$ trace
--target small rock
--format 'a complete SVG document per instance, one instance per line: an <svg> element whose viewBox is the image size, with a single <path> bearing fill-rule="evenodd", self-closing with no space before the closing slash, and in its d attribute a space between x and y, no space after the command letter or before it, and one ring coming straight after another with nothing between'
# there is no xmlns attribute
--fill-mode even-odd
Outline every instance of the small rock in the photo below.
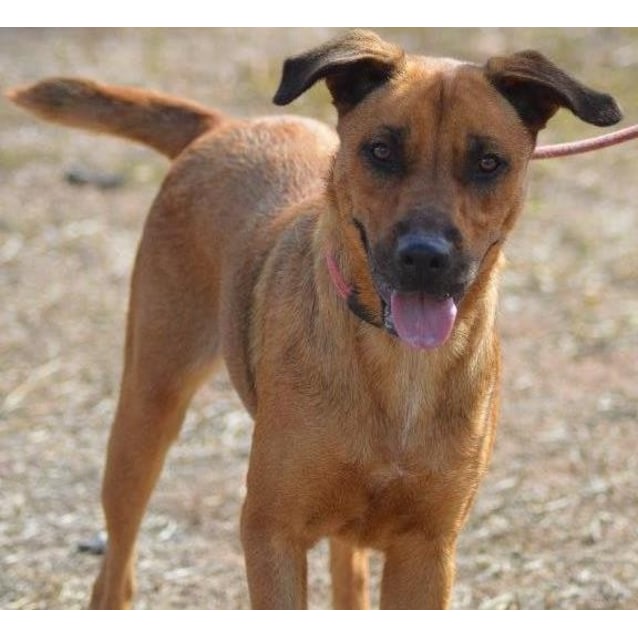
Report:
<svg viewBox="0 0 638 638"><path fill-rule="evenodd" d="M123 174L108 173L103 171L80 167L73 167L65 171L64 178L67 183L80 186L87 185L91 185L103 190L114 189L122 186L125 180Z"/></svg>
<svg viewBox="0 0 638 638"><path fill-rule="evenodd" d="M100 531L91 538L78 543L77 547L77 551L81 553L87 553L93 555L102 555L105 553L107 542L107 535L105 531Z"/></svg>

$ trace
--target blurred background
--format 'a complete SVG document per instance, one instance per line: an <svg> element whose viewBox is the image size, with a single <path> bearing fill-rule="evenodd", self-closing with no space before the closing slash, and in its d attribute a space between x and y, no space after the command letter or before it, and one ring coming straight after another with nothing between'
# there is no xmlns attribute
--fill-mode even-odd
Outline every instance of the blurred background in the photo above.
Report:
<svg viewBox="0 0 638 638"><path fill-rule="evenodd" d="M499 318L504 354L503 412L493 463L459 544L457 581L453 604L457 608L635 608L638 604L638 500L636 496L638 417L638 141L588 155L532 163L527 208L507 247L508 265L503 280ZM99 559L76 548L103 527L98 491L105 445L118 390L129 275L145 215L169 163L150 150L128 143L42 123L0 98L0 608L77 608L85 606ZM244 608L248 606L238 525L252 427L223 373L201 389L153 497L140 537L137 606L141 608ZM106 82L142 86L190 98L243 117L278 112L272 103L283 59L335 36L339 29L0 29L0 90L54 75L84 76ZM626 124L638 124L638 29L397 29L376 30L411 51L483 62L490 56L535 47L585 83L614 95L623 107ZM319 608L329 606L326 552L323 543L311 552L310 604ZM561 112L541 136L542 143L579 139L601 132ZM318 86L286 109L335 122L326 88Z"/></svg>

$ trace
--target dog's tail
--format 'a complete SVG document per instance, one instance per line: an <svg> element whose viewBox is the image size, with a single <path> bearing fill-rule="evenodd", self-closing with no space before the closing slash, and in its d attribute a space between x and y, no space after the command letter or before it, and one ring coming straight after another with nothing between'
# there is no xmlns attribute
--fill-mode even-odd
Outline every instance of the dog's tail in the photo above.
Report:
<svg viewBox="0 0 638 638"><path fill-rule="evenodd" d="M193 102L150 91L127 87L103 85L89 80L68 78L50 78L26 87L10 90L6 96L18 105L45 119L70 126L106 133L134 140L151 147L170 158L175 157L194 140L223 120L219 113Z"/></svg>

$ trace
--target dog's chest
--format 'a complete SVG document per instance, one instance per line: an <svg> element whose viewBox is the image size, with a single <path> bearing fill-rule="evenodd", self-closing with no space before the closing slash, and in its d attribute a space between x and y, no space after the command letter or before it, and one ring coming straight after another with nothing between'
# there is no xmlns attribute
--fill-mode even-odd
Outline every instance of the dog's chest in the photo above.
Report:
<svg viewBox="0 0 638 638"><path fill-rule="evenodd" d="M406 414L406 418L396 428L395 437L385 437L384 447L376 447L369 441L369 457L344 463L331 486L331 526L338 536L349 538L356 543L381 548L388 545L396 537L404 534L417 533L438 536L455 527L465 507L468 495L474 492L481 471L479 462L480 439L460 432L445 432L434 422L425 428L418 414Z"/></svg>
<svg viewBox="0 0 638 638"><path fill-rule="evenodd" d="M441 525L441 516L435 511L440 509L439 496L442 492L443 483L441 477L404 465L399 461L370 468L349 469L346 473L348 481L341 486L341 494L333 501L336 506L333 511L332 534L348 539L358 544L381 548L388 545L394 537L420 530L438 534L434 527Z"/></svg>
<svg viewBox="0 0 638 638"><path fill-rule="evenodd" d="M332 506L329 515L331 533L363 545L382 548L397 536L414 532L437 535L455 524L475 481L475 462L480 442L458 423L455 427L441 423L431 409L428 393L423 391L420 396L412 395L410 400L395 404L392 414L366 414L362 421L369 425L351 443L328 496Z"/></svg>

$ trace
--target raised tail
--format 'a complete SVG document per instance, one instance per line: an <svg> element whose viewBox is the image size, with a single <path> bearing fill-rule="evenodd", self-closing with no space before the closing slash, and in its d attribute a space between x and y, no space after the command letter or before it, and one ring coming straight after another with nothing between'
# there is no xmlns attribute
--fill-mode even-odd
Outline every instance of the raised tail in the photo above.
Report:
<svg viewBox="0 0 638 638"><path fill-rule="evenodd" d="M134 140L151 147L170 158L175 157L194 140L221 122L222 116L217 112L196 103L155 92L133 88L100 84L89 80L68 78L53 78L43 80L31 86L10 90L6 96L18 105L45 119L70 126L106 133Z"/></svg>

